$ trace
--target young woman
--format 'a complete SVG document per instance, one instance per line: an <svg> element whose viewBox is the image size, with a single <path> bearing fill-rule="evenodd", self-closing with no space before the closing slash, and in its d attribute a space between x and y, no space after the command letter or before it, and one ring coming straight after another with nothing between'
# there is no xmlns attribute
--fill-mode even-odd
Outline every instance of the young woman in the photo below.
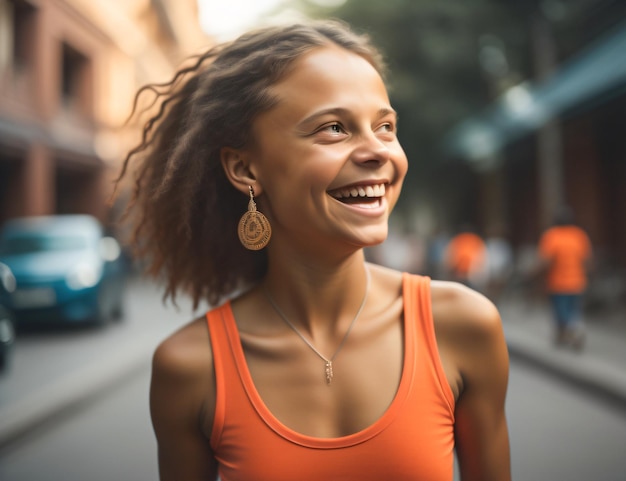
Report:
<svg viewBox="0 0 626 481"><path fill-rule="evenodd" d="M408 162L397 138L397 118L386 91L381 60L369 41L338 22L326 22L261 29L209 50L194 66L181 72L162 94L162 111L147 123L143 142L126 161L137 162L134 210L138 211L137 240L149 260L152 274L166 278L168 296L183 292L218 307L174 333L159 346L154 356L150 408L158 444L159 471L162 481L223 480L452 480L455 448L463 480L502 481L510 480L508 435L504 408L509 362L497 310L486 298L459 284L439 282L365 263L363 249L385 241L388 217L399 196Z"/></svg>

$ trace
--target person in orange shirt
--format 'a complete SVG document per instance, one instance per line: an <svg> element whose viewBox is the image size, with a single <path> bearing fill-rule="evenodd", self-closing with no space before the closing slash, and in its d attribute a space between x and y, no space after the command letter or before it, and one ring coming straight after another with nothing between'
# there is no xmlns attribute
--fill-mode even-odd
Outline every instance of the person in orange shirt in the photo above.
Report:
<svg viewBox="0 0 626 481"><path fill-rule="evenodd" d="M483 239L468 226L461 229L450 241L446 249L444 261L448 272L453 281L462 283L477 290L482 290L485 281L486 245Z"/></svg>
<svg viewBox="0 0 626 481"><path fill-rule="evenodd" d="M584 333L582 327L582 298L588 282L588 272L592 255L591 243L586 233L574 223L574 217L570 208L563 208L557 213L552 227L546 230L540 238L538 249L543 272L545 272L545 287L552 305L556 333L554 342L558 345L570 345L576 348L582 348L584 341Z"/></svg>
<svg viewBox="0 0 626 481"><path fill-rule="evenodd" d="M511 481L508 432L505 408L509 361L499 311L486 297L458 283L439 281L366 262L363 249L381 244L387 237L389 217L400 194L409 163L397 137L398 122L384 83L382 58L368 39L337 20L255 29L203 53L168 84L144 87L161 102L147 122L141 144L129 154L124 164L135 178L135 196L127 219L137 222L134 233L151 273L166 283L166 296L190 295L195 303L207 302L212 310L183 326L160 344L153 357L150 402L161 480L288 481L352 480L453 481L455 450L462 481Z"/></svg>

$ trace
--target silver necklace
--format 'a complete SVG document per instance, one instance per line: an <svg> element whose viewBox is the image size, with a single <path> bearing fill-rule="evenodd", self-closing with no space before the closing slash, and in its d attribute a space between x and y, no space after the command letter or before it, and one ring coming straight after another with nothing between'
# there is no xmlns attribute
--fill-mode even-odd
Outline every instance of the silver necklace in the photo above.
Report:
<svg viewBox="0 0 626 481"><path fill-rule="evenodd" d="M325 362L325 375L326 383L331 384L333 377L333 361L344 345L357 319L361 313L365 305L369 290L370 278L369 271L366 267L366 283L365 292L362 301L356 314L352 320L343 338L333 355L329 358L325 357L296 327L287 317L272 298L266 286L264 289L264 294L274 309L285 322L307 345L313 351Z"/></svg>

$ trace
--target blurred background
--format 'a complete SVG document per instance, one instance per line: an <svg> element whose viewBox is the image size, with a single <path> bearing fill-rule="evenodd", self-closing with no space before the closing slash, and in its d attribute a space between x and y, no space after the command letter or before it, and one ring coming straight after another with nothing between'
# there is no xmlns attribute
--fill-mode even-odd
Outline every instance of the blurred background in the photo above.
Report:
<svg viewBox="0 0 626 481"><path fill-rule="evenodd" d="M626 197L626 2L619 0L269 0L220 2L209 0L0 0L0 224L5 240L0 240L0 353L3 373L0 379L0 477L4 480L67 479L156 479L156 460L146 405L150 355L159 340L196 314L186 298L177 306L161 303L159 284L146 280L122 242L126 233L116 222L129 199L127 184L112 202L113 182L127 153L140 140L140 126L128 120L137 90L147 83L168 82L186 58L253 26L329 17L344 19L381 47L391 70L387 80L393 105L400 115L399 137L411 165L401 198L391 220L389 241L367 253L373 261L440 279L451 278L443 260L450 240L459 230L470 230L485 241L490 265L475 273L471 282L499 305L514 358L511 394L513 465L516 479L621 479L613 469L626 467L616 450L626 442ZM583 352L561 352L550 343L550 314L540 279L535 274L537 243L559 209L567 204L592 241L594 262L583 304L589 339ZM95 432L116 425L118 430L81 458L90 460L69 466ZM602 430L606 445L577 435L561 446L570 429ZM555 452L549 455L535 445L531 418ZM579 465L564 465L574 452L584 452L588 473ZM524 396L544 390L546 405L535 406ZM74 215L74 224L58 226L58 216ZM566 419L560 405L577 402ZM92 250L79 259L70 252ZM98 231L85 226L95 219Z"/></svg>
<svg viewBox="0 0 626 481"><path fill-rule="evenodd" d="M388 79L392 101L400 116L400 139L410 160L410 171L394 220L395 232L414 235L426 251L413 268L435 275L426 247L435 240L454 233L462 224L470 224L483 236L503 236L510 244L519 269L560 205L569 204L592 240L596 259L595 275L607 289L605 304L618 304L625 297L626 245L626 148L622 140L626 93L626 2L614 0L477 0L443 2L422 0L360 1L321 0L236 2L154 1L1 1L0 50L0 225L12 217L76 213L93 214L110 230L128 198L123 192L111 207L107 202L122 159L139 138L137 125L126 125L137 89L148 82L166 82L185 58L220 40L231 38L252 25L292 21L307 17L340 17L371 36L384 52L391 71Z"/></svg>

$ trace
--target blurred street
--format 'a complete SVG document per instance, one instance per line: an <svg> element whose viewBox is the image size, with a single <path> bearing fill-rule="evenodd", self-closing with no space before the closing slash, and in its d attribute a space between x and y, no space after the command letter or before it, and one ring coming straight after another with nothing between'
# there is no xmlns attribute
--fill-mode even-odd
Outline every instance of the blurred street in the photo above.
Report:
<svg viewBox="0 0 626 481"><path fill-rule="evenodd" d="M156 445L150 424L148 400L149 370L144 364L141 369L92 401L74 407L72 412L28 437L15 447L9 449L0 456L0 478L6 481L42 479L53 481L117 480L156 481L158 476Z"/></svg>
<svg viewBox="0 0 626 481"><path fill-rule="evenodd" d="M43 333L32 332L19 337L12 370L0 382L0 479L7 481L29 481L33 479L68 481L111 479L157 480L156 445L150 424L148 407L149 365L151 353L160 339L194 316L186 299L180 303L180 310L162 306L157 288L147 282L133 281L128 288L127 317L120 323L99 328ZM611 334L621 323L592 324L589 329L587 350L577 353L555 349L550 342L547 312L539 306L511 302L500 308L512 355L510 383L507 405L511 443L513 479L533 481L547 479L618 481L626 466L622 453L626 440L626 404L619 394L619 384L611 393L599 378L595 386L586 378L598 364L623 374L625 350L619 337ZM569 361L569 372L564 366L565 361ZM580 369L578 378L572 369Z"/></svg>
<svg viewBox="0 0 626 481"><path fill-rule="evenodd" d="M184 323L193 318L191 303L182 298L178 309L170 305L164 307L157 286L138 280L131 280L127 288L125 318L118 322L114 321L104 327L92 326L43 330L18 333L12 363L7 373L0 378L0 446L38 425L71 409L77 404L96 395L137 371L149 367L151 355L159 341Z"/></svg>

